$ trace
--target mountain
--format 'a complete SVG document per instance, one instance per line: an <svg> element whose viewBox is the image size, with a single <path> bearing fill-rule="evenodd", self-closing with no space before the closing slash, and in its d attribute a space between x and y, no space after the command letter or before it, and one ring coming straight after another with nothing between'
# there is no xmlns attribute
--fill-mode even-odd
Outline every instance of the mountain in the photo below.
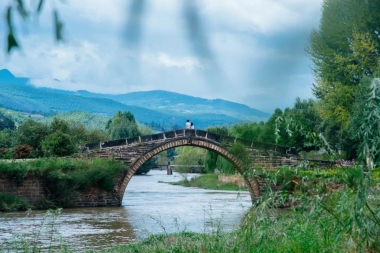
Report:
<svg viewBox="0 0 380 253"><path fill-rule="evenodd" d="M223 114L243 120L255 121L256 120L264 120L269 118L270 114L251 108L246 105L232 102L220 99L206 99L198 97L194 97L177 93L162 90L158 90L137 92L133 92L125 94L116 95L106 94L98 94L86 91L80 90L74 93L83 97L106 98L120 102L127 105L133 105L159 111L165 113L169 113L179 115L187 115L190 117L202 114Z"/></svg>
<svg viewBox="0 0 380 253"><path fill-rule="evenodd" d="M11 84L22 84L24 85L28 83L29 79L30 78L25 78L15 77L9 70L5 69L1 69L0 72L0 84L4 83Z"/></svg>
<svg viewBox="0 0 380 253"><path fill-rule="evenodd" d="M176 125L182 126L187 118L195 123L196 128L205 128L209 126L229 124L258 120L264 120L268 119L270 115L249 107L245 105L219 99L210 100L166 91L159 90L143 92L135 92L117 95L105 94L99 94L81 90L76 92L47 88L38 88L30 84L29 79L16 77L10 72L4 69L0 71L0 106L7 108L24 112L40 112L47 115L53 111L58 113L78 110L107 117L110 117L118 111L129 111L133 113L138 121L144 123L150 123L153 121L165 126Z"/></svg>

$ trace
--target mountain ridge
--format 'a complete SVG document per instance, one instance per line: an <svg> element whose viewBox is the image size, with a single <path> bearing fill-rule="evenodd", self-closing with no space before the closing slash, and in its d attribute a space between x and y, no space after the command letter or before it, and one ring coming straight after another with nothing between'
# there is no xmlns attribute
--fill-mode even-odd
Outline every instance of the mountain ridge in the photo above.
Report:
<svg viewBox="0 0 380 253"><path fill-rule="evenodd" d="M87 112L104 116L110 117L118 111L131 111L137 120L144 123L156 122L167 125L183 125L186 120L190 118L200 128L205 128L209 126L263 120L269 118L269 114L247 106L246 105L220 99L210 99L200 98L163 90L143 91L115 95L107 94L93 93L85 90L71 91L49 88L40 88L33 86L28 78L15 77L10 71L3 69L0 72L0 105L10 109L29 112L36 111L47 113L52 111L61 112L81 110Z"/></svg>

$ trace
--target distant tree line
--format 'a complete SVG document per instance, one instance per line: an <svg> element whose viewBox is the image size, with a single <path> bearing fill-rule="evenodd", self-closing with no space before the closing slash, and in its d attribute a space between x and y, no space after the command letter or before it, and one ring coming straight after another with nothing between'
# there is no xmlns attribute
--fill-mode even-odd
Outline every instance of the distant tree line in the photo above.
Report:
<svg viewBox="0 0 380 253"><path fill-rule="evenodd" d="M183 126L176 125L178 124L170 125L166 125L153 121L149 122L151 123L143 123L147 126L154 132L165 132L175 130L183 129L184 128L184 124Z"/></svg>

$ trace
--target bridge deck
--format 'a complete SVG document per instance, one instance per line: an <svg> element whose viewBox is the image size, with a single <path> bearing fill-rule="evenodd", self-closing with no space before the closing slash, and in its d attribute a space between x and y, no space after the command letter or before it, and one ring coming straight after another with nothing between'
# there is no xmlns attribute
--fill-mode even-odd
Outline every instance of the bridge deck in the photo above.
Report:
<svg viewBox="0 0 380 253"><path fill-rule="evenodd" d="M199 138L203 138L216 143L216 144L221 145L230 146L237 142L244 144L246 147L258 149L271 150L284 154L298 155L295 148L278 145L239 138L223 135L213 133L202 130L190 129L183 129L156 134L133 137L124 139L112 140L100 143L90 143L85 145L84 152L92 150L106 149L121 146L127 146L141 144L146 143L151 143L164 142L170 140L182 138L186 137L189 138L195 137Z"/></svg>

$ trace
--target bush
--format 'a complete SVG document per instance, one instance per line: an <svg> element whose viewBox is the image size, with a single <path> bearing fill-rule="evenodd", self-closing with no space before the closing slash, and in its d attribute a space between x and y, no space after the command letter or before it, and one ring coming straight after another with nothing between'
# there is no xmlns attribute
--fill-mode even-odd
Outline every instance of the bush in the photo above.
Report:
<svg viewBox="0 0 380 253"><path fill-rule="evenodd" d="M11 149L4 148L0 148L0 159L12 159L13 157L13 150Z"/></svg>
<svg viewBox="0 0 380 253"><path fill-rule="evenodd" d="M76 151L76 149L71 139L70 135L63 133L59 131L49 135L43 140L41 144L43 151L45 157L56 156L62 157L63 156L68 156L72 154Z"/></svg>
<svg viewBox="0 0 380 253"><path fill-rule="evenodd" d="M91 187L95 186L103 190L109 191L113 190L115 182L115 178L122 175L124 171L124 165L119 162L97 159L90 161L67 159L39 159L31 162L17 162L10 163L0 162L0 174L8 175L18 184L22 183L24 178L28 172L32 173L36 176L40 177L47 192L46 207L55 206L65 207L72 206L79 193Z"/></svg>
<svg viewBox="0 0 380 253"><path fill-rule="evenodd" d="M22 198L15 195L4 193L0 193L0 211L11 211L26 210L32 207L27 201Z"/></svg>
<svg viewBox="0 0 380 253"><path fill-rule="evenodd" d="M14 149L13 156L13 158L18 159L24 159L30 157L31 152L33 149L34 148L29 145L25 144L21 145L17 145Z"/></svg>

